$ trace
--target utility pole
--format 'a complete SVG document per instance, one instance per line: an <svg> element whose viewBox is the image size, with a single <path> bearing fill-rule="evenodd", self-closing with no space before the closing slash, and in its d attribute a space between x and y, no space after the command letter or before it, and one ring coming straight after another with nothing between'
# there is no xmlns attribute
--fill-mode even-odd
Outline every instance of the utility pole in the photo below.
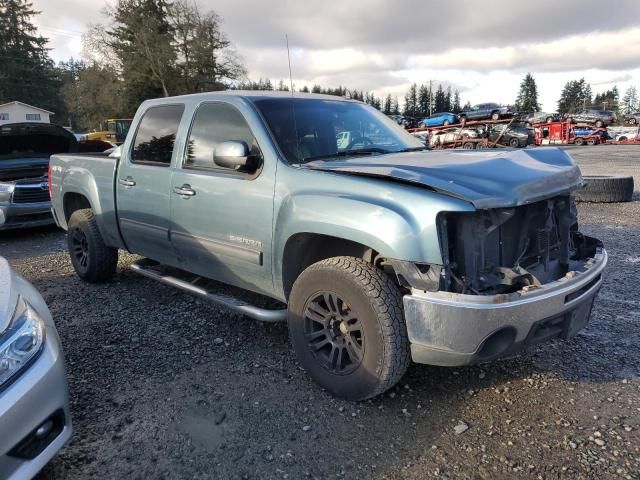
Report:
<svg viewBox="0 0 640 480"><path fill-rule="evenodd" d="M432 112L432 80L430 80L429 83L429 92L428 96L429 110L429 116L431 116Z"/></svg>

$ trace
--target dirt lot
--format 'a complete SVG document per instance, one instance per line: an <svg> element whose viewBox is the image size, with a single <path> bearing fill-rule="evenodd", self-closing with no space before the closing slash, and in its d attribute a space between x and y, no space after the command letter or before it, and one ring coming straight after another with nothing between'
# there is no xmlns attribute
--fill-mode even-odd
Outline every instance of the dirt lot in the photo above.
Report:
<svg viewBox="0 0 640 480"><path fill-rule="evenodd" d="M75 433L69 445L42 471L41 479L136 478L365 478L369 479L480 478L640 478L640 197L637 192L634 203L579 206L583 232L603 239L610 254L610 265L589 326L573 340L542 345L518 356L478 367L451 369L413 365L399 387L372 402L354 403L337 400L319 389L297 365L288 342L286 325L265 325L234 315L138 276L126 269L135 257L122 254L118 277L109 284L89 285L76 279L66 253L64 233L51 229L0 234L0 253L43 293L56 320L66 353ZM568 148L584 168L584 173L633 173L640 188L640 147L603 147ZM457 435L454 428L462 422L469 428Z"/></svg>

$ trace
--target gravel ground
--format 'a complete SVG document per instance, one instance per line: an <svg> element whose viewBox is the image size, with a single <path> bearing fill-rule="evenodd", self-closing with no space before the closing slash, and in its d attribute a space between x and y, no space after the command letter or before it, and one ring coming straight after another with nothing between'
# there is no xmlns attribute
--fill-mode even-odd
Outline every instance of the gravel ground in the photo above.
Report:
<svg viewBox="0 0 640 480"><path fill-rule="evenodd" d="M603 240L610 254L610 265L589 326L571 341L547 343L511 358L476 367L452 369L413 365L398 387L379 398L359 404L338 400L317 388L294 360L285 325L264 325L227 312L136 275L126 268L136 257L122 254L118 276L103 286L84 284L75 276L67 256L63 233L53 228L0 234L0 253L42 292L56 321L66 354L75 433L71 441L40 475L40 479L139 478L245 478L258 479L338 478L397 479L454 478L484 479L489 478L640 478L640 288L637 283L640 264L640 200L623 204L580 204L582 231ZM640 147L605 147L570 148L586 173L640 173Z"/></svg>

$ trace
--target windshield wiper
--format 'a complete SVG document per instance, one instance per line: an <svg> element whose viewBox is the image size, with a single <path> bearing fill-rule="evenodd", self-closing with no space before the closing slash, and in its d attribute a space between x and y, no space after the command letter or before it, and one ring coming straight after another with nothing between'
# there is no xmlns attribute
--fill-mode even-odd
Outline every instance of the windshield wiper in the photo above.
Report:
<svg viewBox="0 0 640 480"><path fill-rule="evenodd" d="M393 153L397 153L412 152L417 151L428 150L428 147L424 146L420 147L412 147L399 150Z"/></svg>
<svg viewBox="0 0 640 480"><path fill-rule="evenodd" d="M372 148L354 149L341 151L334 153L330 154L307 157L302 159L301 163L305 163L309 161L317 160L322 159L332 159L344 157L348 156L363 155L381 154L392 153L391 151L381 148L375 147L370 147Z"/></svg>

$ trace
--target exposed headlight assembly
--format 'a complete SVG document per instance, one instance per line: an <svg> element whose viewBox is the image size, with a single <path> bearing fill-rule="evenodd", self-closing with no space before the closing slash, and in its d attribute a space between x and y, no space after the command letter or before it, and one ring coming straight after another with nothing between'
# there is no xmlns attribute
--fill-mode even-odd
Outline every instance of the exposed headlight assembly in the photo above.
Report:
<svg viewBox="0 0 640 480"><path fill-rule="evenodd" d="M0 334L0 390L10 382L17 374L25 369L37 356L41 352L45 338L45 325L43 320L33 307L21 297L19 297L16 309L8 328Z"/></svg>
<svg viewBox="0 0 640 480"><path fill-rule="evenodd" d="M15 184L11 183L4 183L0 182L0 201L5 200L3 201L8 201L10 198L14 190L15 186Z"/></svg>

